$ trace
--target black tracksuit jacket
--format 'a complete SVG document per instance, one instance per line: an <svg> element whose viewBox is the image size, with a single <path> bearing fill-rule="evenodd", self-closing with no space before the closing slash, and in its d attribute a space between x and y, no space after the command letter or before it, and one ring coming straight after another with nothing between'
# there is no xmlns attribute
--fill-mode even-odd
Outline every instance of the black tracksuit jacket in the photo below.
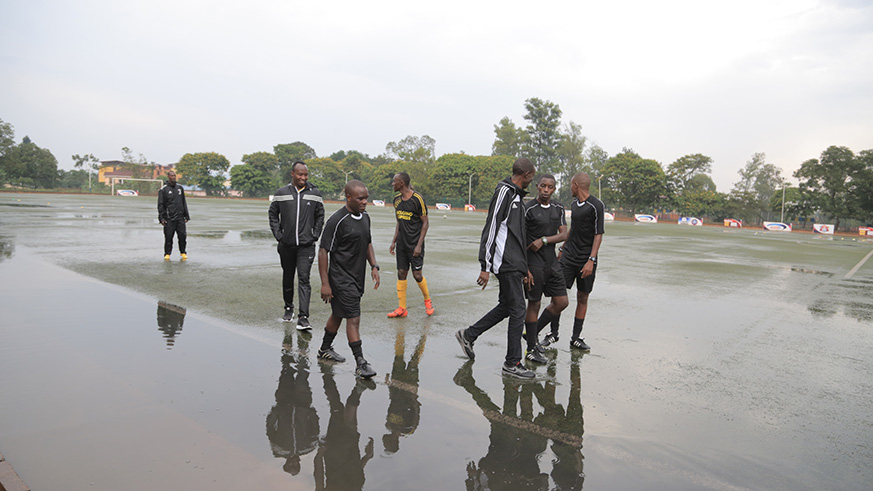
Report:
<svg viewBox="0 0 873 491"><path fill-rule="evenodd" d="M316 243L322 231L324 223L324 210L322 194L317 187L308 182L302 191L298 191L291 183L277 190L271 201L269 212L270 227L275 238L283 244L297 246L304 246Z"/></svg>

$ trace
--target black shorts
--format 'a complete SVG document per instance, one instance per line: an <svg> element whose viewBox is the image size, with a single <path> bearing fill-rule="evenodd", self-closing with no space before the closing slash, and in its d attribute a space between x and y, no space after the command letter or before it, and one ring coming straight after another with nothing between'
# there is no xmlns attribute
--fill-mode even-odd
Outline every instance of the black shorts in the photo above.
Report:
<svg viewBox="0 0 873 491"><path fill-rule="evenodd" d="M551 266L534 266L530 267L530 271L533 276L533 283L526 292L526 296L528 300L536 302L541 300L542 296L551 297L556 297L567 296L567 291L559 264L556 262Z"/></svg>
<svg viewBox="0 0 873 491"><path fill-rule="evenodd" d="M584 262L580 264L569 263L561 261L560 265L562 272L565 285L567 289L571 289L575 281L578 291L585 293L590 293L593 289L596 274L597 264L594 265L594 270L591 275L583 279L581 276L581 270L585 264Z"/></svg>
<svg viewBox="0 0 873 491"><path fill-rule="evenodd" d="M409 270L411 265L413 271L419 271L423 269L424 250L423 248L420 255L416 257L413 256L413 250L400 247L395 248L396 263L397 271Z"/></svg>
<svg viewBox="0 0 873 491"><path fill-rule="evenodd" d="M360 317L361 313L360 305L361 297L356 294L344 294L333 289L333 297L330 301L332 315L341 319L346 319Z"/></svg>

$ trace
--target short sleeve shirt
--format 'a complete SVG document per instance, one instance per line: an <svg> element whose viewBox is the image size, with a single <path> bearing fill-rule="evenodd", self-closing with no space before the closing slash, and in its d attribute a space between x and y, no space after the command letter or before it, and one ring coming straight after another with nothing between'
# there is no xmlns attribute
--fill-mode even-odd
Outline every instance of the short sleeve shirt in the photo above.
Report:
<svg viewBox="0 0 873 491"><path fill-rule="evenodd" d="M361 297L364 292L368 247L371 242L370 217L366 212L356 215L352 214L346 207L342 207L330 216L325 225L320 244L320 248L324 249L329 253L330 257L328 276L331 288L346 294L356 293Z"/></svg>
<svg viewBox="0 0 873 491"><path fill-rule="evenodd" d="M397 240L397 247L409 250L413 250L418 243L423 225L422 217L427 215L427 208L423 197L417 192L413 192L413 195L408 200L404 200L400 193L395 196L394 201L395 216L399 226L399 230Z"/></svg>
<svg viewBox="0 0 873 491"><path fill-rule="evenodd" d="M571 220L569 237L564 247L562 259L575 264L581 263L587 260L592 248L595 236L604 234L604 206L601 200L590 194L587 199L581 202L576 198L570 206L571 214Z"/></svg>
<svg viewBox="0 0 873 491"><path fill-rule="evenodd" d="M524 207L526 227L526 236L528 245L537 239L546 236L551 236L557 234L560 226L566 226L565 209L561 204L552 201L547 205L543 205L534 199L527 202ZM527 250L527 255L529 266L534 267L550 266L556 261L555 244L550 242L537 251Z"/></svg>

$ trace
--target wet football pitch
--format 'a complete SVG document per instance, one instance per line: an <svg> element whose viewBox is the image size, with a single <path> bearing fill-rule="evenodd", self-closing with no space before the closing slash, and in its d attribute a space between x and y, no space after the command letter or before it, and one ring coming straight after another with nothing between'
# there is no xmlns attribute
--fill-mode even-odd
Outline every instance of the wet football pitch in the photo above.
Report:
<svg viewBox="0 0 873 491"><path fill-rule="evenodd" d="M873 479L873 363L873 260L863 263L873 244L861 238L657 224L608 223L584 332L591 353L572 352L568 345L575 295L562 317L562 338L531 383L505 379L499 371L506 345L505 322L476 341L476 361L467 361L454 338L455 331L474 322L497 302L496 280L483 291L476 286L478 241L485 214L431 210L424 271L437 313L426 317L419 292L410 280L408 318L386 319L396 305L394 260L387 250L395 227L391 208L368 206L381 273L381 288L365 292L361 325L364 353L378 373L370 384L355 380L353 363L323 364L315 357L329 308L319 300L317 264L313 266L312 334L282 323L281 270L267 219L267 201L189 198L188 261L164 261L154 198L0 193L0 452L32 489L776 489L868 489ZM351 353L341 333L334 345L345 356ZM341 205L327 204L328 215Z"/></svg>

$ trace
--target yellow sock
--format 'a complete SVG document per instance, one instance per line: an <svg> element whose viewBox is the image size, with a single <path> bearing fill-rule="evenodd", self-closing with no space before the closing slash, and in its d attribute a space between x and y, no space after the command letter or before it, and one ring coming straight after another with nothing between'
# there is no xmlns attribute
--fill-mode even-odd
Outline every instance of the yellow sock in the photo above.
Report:
<svg viewBox="0 0 873 491"><path fill-rule="evenodd" d="M408 280L397 280L397 293L399 301L399 307L405 309L406 309L407 305L406 299L407 285Z"/></svg>
<svg viewBox="0 0 873 491"><path fill-rule="evenodd" d="M429 292L427 285L427 280L423 277L421 281L417 283L424 297L425 302L426 301L430 299Z"/></svg>

